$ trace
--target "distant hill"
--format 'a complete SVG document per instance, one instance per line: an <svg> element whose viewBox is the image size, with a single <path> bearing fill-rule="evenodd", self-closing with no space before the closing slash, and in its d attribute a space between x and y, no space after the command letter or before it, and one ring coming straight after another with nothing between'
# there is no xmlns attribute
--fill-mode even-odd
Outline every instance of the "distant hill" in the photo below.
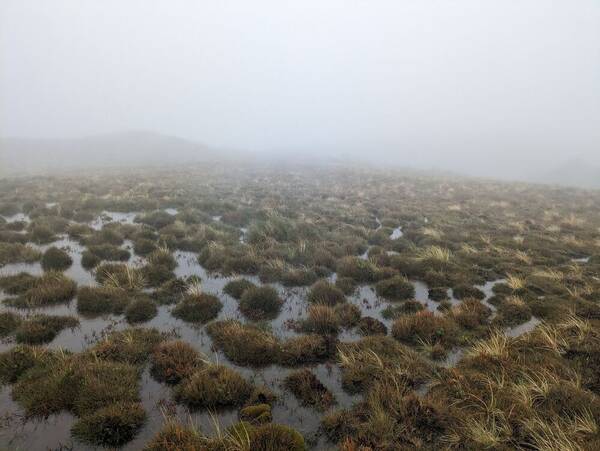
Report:
<svg viewBox="0 0 600 451"><path fill-rule="evenodd" d="M176 137L156 133L136 131L93 136L71 139L36 139L6 138L0 139L0 175L27 174L45 172L67 171L79 168L146 166L157 166L167 164L180 164L209 161L222 157L222 153L201 144Z"/></svg>
<svg viewBox="0 0 600 451"><path fill-rule="evenodd" d="M600 165L583 158L573 158L554 168L545 172L539 173L532 177L535 182L568 186L573 186L585 188L592 188L596 189L600 188Z"/></svg>

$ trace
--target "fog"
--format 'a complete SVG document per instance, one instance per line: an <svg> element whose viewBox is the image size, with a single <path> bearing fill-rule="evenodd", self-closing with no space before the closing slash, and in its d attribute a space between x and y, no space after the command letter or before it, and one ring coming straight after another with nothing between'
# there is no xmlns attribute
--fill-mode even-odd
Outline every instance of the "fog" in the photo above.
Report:
<svg viewBox="0 0 600 451"><path fill-rule="evenodd" d="M542 0L462 1L225 1L1 0L0 5L0 136L5 138L62 139L144 130L202 143L213 149L234 149L246 155L279 159L297 158L339 161L364 161L368 163L448 170L465 174L573 183L560 173L569 170L571 179L600 179L600 134L600 3L596 0L560 1Z"/></svg>

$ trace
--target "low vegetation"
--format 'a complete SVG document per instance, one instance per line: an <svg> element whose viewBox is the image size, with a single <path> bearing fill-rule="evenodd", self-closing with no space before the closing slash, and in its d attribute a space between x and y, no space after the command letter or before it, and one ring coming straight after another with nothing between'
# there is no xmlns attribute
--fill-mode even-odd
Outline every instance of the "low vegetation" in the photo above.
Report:
<svg viewBox="0 0 600 451"><path fill-rule="evenodd" d="M152 450L301 450L317 448L351 451L412 449L589 450L600 447L600 235L599 194L595 191L404 173L374 168L246 168L233 164L135 171L0 180L0 212L21 218L0 217L0 337L0 383L6 386L1 406L8 432L16 432L14 418L27 434L0 434L0 448L71 447L78 449L134 447ZM189 408L203 419L214 418L214 428L179 423ZM34 422L55 414L56 432L43 437ZM157 395L166 420L161 431L157 411L143 408ZM164 383L160 394L146 392ZM306 438L289 427L296 423Z"/></svg>

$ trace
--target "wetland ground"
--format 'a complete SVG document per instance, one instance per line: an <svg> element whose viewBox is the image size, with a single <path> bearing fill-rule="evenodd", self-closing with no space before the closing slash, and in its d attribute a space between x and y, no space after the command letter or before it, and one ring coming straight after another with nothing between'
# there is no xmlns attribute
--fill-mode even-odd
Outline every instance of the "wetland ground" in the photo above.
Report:
<svg viewBox="0 0 600 451"><path fill-rule="evenodd" d="M188 168L0 180L0 413L0 449L31 450L61 449L244 450L311 449L319 450L474 449L588 450L600 445L600 192L344 167L290 169L213 165ZM116 380L124 387L109 394Z"/></svg>

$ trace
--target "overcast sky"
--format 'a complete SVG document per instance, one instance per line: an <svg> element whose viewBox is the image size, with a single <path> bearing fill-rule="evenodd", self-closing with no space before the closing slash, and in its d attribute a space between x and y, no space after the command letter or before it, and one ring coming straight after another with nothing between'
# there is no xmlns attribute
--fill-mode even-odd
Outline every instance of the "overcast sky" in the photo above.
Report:
<svg viewBox="0 0 600 451"><path fill-rule="evenodd" d="M151 130L201 141L210 145L276 152L299 150L333 154L360 152L364 155L381 155L435 165L440 162L495 164L488 159L500 153L509 159L533 160L544 157L555 161L574 156L600 159L600 0L503 0L441 1L415 0L187 1L111 0L0 0L0 136L69 137L131 129Z"/></svg>

